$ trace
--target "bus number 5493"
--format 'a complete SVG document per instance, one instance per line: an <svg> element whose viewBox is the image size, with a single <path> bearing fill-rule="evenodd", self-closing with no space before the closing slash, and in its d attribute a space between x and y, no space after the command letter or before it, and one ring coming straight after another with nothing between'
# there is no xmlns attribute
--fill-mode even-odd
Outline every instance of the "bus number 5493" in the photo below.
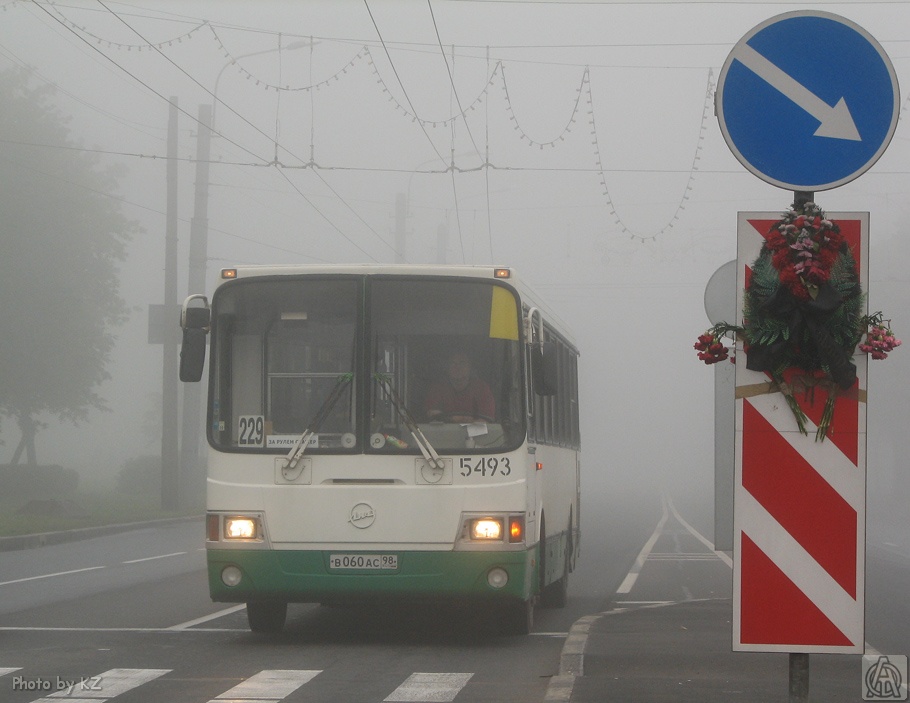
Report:
<svg viewBox="0 0 910 703"><path fill-rule="evenodd" d="M510 457L482 457L478 458L468 457L464 457L460 459L460 474L465 477L478 474L485 477L489 476L492 477L497 475L504 476L508 476L511 474Z"/></svg>

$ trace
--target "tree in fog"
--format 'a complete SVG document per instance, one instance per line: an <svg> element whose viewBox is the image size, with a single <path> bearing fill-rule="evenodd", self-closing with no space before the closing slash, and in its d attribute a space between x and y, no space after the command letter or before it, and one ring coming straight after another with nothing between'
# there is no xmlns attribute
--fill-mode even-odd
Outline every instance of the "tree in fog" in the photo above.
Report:
<svg viewBox="0 0 910 703"><path fill-rule="evenodd" d="M78 423L91 408L106 409L97 387L109 376L106 369L115 340L112 329L125 320L127 309L119 294L118 264L125 256L125 244L139 227L120 212L120 201L112 197L119 177L115 169L100 167L98 155L84 150L70 136L66 118L51 102L52 89L32 87L26 70L0 71L0 306L0 414L17 421L22 436L12 454L11 463L36 464L35 434L43 425L39 419L43 414Z"/></svg>

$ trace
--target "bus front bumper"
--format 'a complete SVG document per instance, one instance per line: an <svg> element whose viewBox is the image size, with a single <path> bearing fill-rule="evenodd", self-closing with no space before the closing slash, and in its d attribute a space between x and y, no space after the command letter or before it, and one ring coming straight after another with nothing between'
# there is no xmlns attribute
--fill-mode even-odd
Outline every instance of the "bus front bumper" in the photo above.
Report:
<svg viewBox="0 0 910 703"><path fill-rule="evenodd" d="M290 602L320 602L353 601L382 598L429 601L487 599L527 600L537 593L537 548L516 551L394 551L346 553L342 551L211 549L207 551L209 588L212 600L218 602L245 602L271 600Z"/></svg>

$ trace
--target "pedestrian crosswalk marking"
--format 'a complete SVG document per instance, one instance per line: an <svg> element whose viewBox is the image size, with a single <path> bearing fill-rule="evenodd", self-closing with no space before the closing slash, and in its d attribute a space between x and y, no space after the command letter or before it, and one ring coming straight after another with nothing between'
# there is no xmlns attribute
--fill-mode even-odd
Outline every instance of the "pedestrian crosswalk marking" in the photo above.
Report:
<svg viewBox="0 0 910 703"><path fill-rule="evenodd" d="M33 699L30 703L59 703L62 699L69 703L103 703L172 672L172 669L139 669L117 668L92 676L75 677L70 681L63 676L58 677L63 683L48 681L46 686L38 687L38 691L48 691L44 697ZM208 703L278 703L315 678L323 670L262 670L210 700ZM415 672L383 700L392 703L451 703L472 678L474 673L439 673ZM0 676L22 671L21 667L0 667Z"/></svg>
<svg viewBox="0 0 910 703"><path fill-rule="evenodd" d="M406 703L444 703L451 702L468 682L473 675L472 673L422 673L418 672L411 675L394 691L383 700L387 702Z"/></svg>
<svg viewBox="0 0 910 703"><path fill-rule="evenodd" d="M99 675L74 678L71 682L71 686L43 698L37 699L32 703L56 703L59 699L64 698L70 703L95 703L112 698L144 684L172 671L171 669L136 669L119 668L109 670Z"/></svg>
<svg viewBox="0 0 910 703"><path fill-rule="evenodd" d="M218 696L208 703L272 703L276 703L287 696L319 674L322 670L263 670Z"/></svg>

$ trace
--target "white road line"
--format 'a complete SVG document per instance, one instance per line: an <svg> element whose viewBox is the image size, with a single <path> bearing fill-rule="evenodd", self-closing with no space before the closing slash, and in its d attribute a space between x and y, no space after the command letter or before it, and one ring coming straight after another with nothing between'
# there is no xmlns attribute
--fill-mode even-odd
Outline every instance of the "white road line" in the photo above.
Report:
<svg viewBox="0 0 910 703"><path fill-rule="evenodd" d="M715 550L713 543L706 538L686 521L681 517L671 499L667 497L670 510L675 518L680 524L703 544L709 548L720 560L732 569L733 565L733 561L728 555L723 552Z"/></svg>
<svg viewBox="0 0 910 703"><path fill-rule="evenodd" d="M618 594L626 594L630 592L636 581L644 564L647 559L657 540L661 534L669 516L666 496L662 496L662 507L663 511L662 516L654 531L642 549L629 572L616 592Z"/></svg>
<svg viewBox="0 0 910 703"><path fill-rule="evenodd" d="M287 696L319 674L322 670L263 670L218 696L208 703L216 703L227 700L241 702L276 703Z"/></svg>
<svg viewBox="0 0 910 703"><path fill-rule="evenodd" d="M719 559L714 553L653 553L648 556L648 561L709 561L713 562Z"/></svg>
<svg viewBox="0 0 910 703"><path fill-rule="evenodd" d="M176 556L183 555L188 552L182 551L178 552L136 559L120 562L123 564L131 564L166 558Z"/></svg>
<svg viewBox="0 0 910 703"><path fill-rule="evenodd" d="M657 552L652 552L648 558L683 558L698 558L717 559L717 557L713 551L709 552Z"/></svg>
<svg viewBox="0 0 910 703"><path fill-rule="evenodd" d="M8 585L43 579L79 573L106 568L105 566L94 566L84 568L35 576L0 582L0 586Z"/></svg>
<svg viewBox="0 0 910 703"><path fill-rule="evenodd" d="M617 591L617 593L625 594L629 593L637 580L639 572L633 571L629 571Z"/></svg>
<svg viewBox="0 0 910 703"><path fill-rule="evenodd" d="M32 703L56 703L60 699L67 699L70 703L85 701L92 703L109 699L127 692L172 671L171 669L127 669L111 669L97 676L80 677L71 681L72 685L71 689L65 689L44 698L37 699Z"/></svg>
<svg viewBox="0 0 910 703"><path fill-rule="evenodd" d="M676 601L630 601L615 600L615 604L630 607L621 607L595 615L585 616L574 623L561 653L559 674L551 678L545 698L548 703L564 703L570 701L575 679L583 675L584 655L589 630L592 624L600 617L619 614L640 608L660 608L675 604ZM711 543L680 516L669 497L662 493L663 514L656 528L638 556L632 568L615 594L626 594L630 592L635 583L646 560L650 557L661 559L679 558L695 560L696 553L650 553L662 532L672 510L674 518L712 551L704 556L714 559L714 555L732 568L732 561L725 553L716 551Z"/></svg>
<svg viewBox="0 0 910 703"><path fill-rule="evenodd" d="M174 632L182 632L197 633L201 632L218 633L226 633L249 632L249 628L190 628L181 630L169 628L110 627L58 627L0 626L0 632L82 632L86 633L99 632L109 632L163 633Z"/></svg>
<svg viewBox="0 0 910 703"><path fill-rule="evenodd" d="M245 609L246 604L240 604L216 612L208 615L204 616L166 628L169 630L175 631L184 630L195 626L239 611Z"/></svg>
<svg viewBox="0 0 910 703"><path fill-rule="evenodd" d="M418 672L411 675L383 701L396 702L419 703L444 703L451 702L468 682L473 675L472 673L422 673Z"/></svg>

